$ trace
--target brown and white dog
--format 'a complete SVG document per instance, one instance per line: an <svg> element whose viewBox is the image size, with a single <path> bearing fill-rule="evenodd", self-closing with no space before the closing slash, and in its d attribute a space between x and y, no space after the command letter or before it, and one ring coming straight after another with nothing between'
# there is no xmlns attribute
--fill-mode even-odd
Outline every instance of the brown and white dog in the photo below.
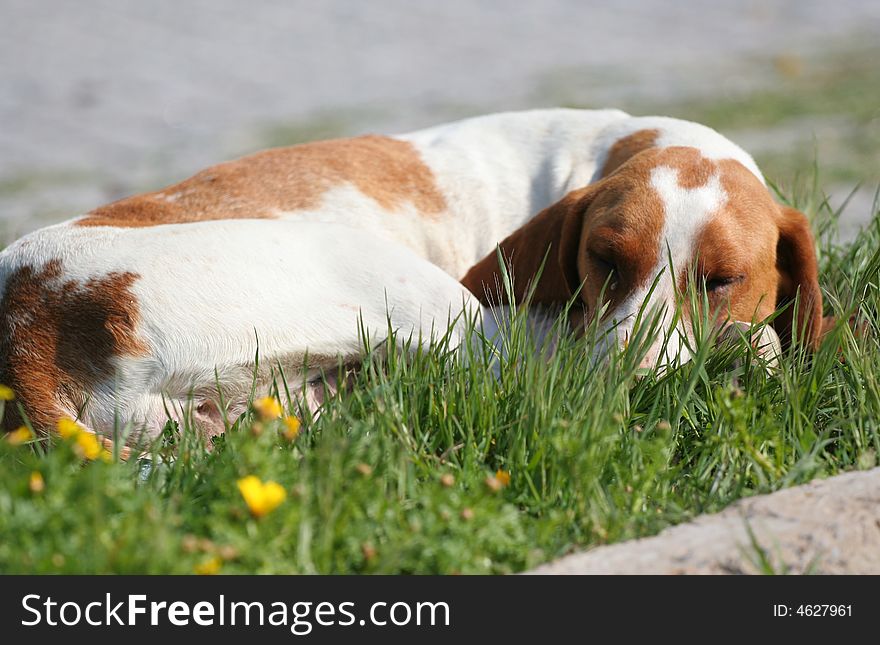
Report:
<svg viewBox="0 0 880 645"><path fill-rule="evenodd" d="M359 356L358 316L377 341L390 327L429 339L464 307L479 305L458 281L483 300L497 270L494 249L501 240L523 288L550 247L553 255L538 284L537 302L561 304L585 281L581 296L589 313L610 273L609 327L621 341L655 278L651 305L670 304L695 263L713 305L729 309L731 320L760 321L799 292L805 303L803 324L781 315L777 324L787 337L799 324L809 343L815 343L821 330L821 300L812 238L803 215L774 203L752 158L721 135L701 125L662 117L635 118L616 110L559 110L488 115L396 137L369 136L274 149L210 168L172 187L122 200L23 237L0 254L0 382L16 390L22 408L37 428L49 431L61 416L75 417L87 429L106 433L123 419L152 434L190 405L195 423L211 435L243 409L254 375L257 342L263 368L256 371L257 396L268 391L273 367L296 375L305 363L318 370ZM15 409L3 421L8 429L21 421ZM687 335L687 325L665 330Z"/></svg>
<svg viewBox="0 0 880 645"><path fill-rule="evenodd" d="M534 288L533 304L565 302L578 292L588 321L601 311L600 332L605 343L622 344L630 337L641 310L659 312L663 337L655 338L643 361L643 367L687 359L693 334L688 307L677 307L690 286L705 293L711 316L721 324L761 322L783 307L771 325L785 346L794 336L814 348L831 320L822 318L822 302L814 244L806 217L795 209L775 203L750 159L711 147L686 146L659 127L641 129L616 140L608 152L597 181L567 195L499 243L510 274L521 277L514 284L515 298L522 302L530 286ZM490 253L466 273L461 281L487 305L493 301L492 286L502 282L497 253ZM777 352L779 341L770 334L771 351ZM543 266L537 285L530 283ZM798 309L791 304L800 293Z"/></svg>

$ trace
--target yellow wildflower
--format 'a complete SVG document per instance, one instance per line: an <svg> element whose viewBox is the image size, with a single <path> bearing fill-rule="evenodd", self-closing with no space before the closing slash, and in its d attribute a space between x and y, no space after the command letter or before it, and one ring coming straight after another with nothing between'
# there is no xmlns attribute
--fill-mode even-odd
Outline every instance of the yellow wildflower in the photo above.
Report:
<svg viewBox="0 0 880 645"><path fill-rule="evenodd" d="M502 488L508 486L510 482L510 476L509 472L500 469L493 475L486 476L485 482L486 486L493 492L497 492Z"/></svg>
<svg viewBox="0 0 880 645"><path fill-rule="evenodd" d="M74 439L74 450L80 456L90 460L94 460L99 458L108 463L112 458L111 453L103 447L102 443L94 433L86 431L79 425L70 418L64 417L57 422L57 429L63 439Z"/></svg>
<svg viewBox="0 0 880 645"><path fill-rule="evenodd" d="M213 556L195 565L194 572L198 575L216 575L219 571L222 565L221 557Z"/></svg>
<svg viewBox="0 0 880 645"><path fill-rule="evenodd" d="M298 435L300 431L301 424L298 418L294 416L284 416L283 421L285 428L283 432L283 437L289 441L293 441Z"/></svg>
<svg viewBox="0 0 880 645"><path fill-rule="evenodd" d="M5 401L10 401L15 399L15 394L13 390L9 387L4 385L0 385L0 400Z"/></svg>
<svg viewBox="0 0 880 645"><path fill-rule="evenodd" d="M57 429L61 437L66 439L76 437L83 429L71 419L67 417L62 417L57 423Z"/></svg>
<svg viewBox="0 0 880 645"><path fill-rule="evenodd" d="M30 429L25 426L20 426L20 427L6 435L6 438L11 445L19 445L28 441L32 440L34 436Z"/></svg>
<svg viewBox="0 0 880 645"><path fill-rule="evenodd" d="M238 480L237 484L242 496L249 508L252 515L257 518L265 516L279 506L286 499L286 492L281 485L273 481L262 482L258 477L251 475Z"/></svg>
<svg viewBox="0 0 880 645"><path fill-rule="evenodd" d="M254 401L253 406L263 421L268 421L282 417L283 409L279 401L273 397L265 397Z"/></svg>
<svg viewBox="0 0 880 645"><path fill-rule="evenodd" d="M36 494L42 492L45 488L45 482L40 472L34 470L29 477L29 488L31 492Z"/></svg>
<svg viewBox="0 0 880 645"><path fill-rule="evenodd" d="M76 435L75 440L76 445L75 447L76 451L89 460L93 460L99 457L103 449L97 438L94 434L86 432L81 432Z"/></svg>

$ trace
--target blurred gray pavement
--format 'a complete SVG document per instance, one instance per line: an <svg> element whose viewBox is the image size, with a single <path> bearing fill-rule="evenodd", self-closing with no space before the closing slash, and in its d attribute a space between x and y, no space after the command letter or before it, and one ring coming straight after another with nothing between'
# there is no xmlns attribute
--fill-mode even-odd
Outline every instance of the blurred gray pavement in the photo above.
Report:
<svg viewBox="0 0 880 645"><path fill-rule="evenodd" d="M602 107L641 97L655 101L701 94L732 94L773 80L744 70L742 62L776 53L804 53L825 43L880 36L880 3L875 0L718 0L714 2L647 0L614 3L570 0L407 2L403 0L305 2L301 0L140 0L0 0L0 221L5 239L44 223L69 217L112 199L186 177L201 167L275 143L274 133L296 138L373 130L397 132L476 113L554 104L559 85L580 101Z"/></svg>

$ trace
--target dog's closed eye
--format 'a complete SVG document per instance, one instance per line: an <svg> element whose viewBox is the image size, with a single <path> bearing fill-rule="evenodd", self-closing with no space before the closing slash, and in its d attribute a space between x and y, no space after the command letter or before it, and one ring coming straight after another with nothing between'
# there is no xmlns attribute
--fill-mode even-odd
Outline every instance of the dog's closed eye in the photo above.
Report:
<svg viewBox="0 0 880 645"><path fill-rule="evenodd" d="M618 286L621 276L616 262L611 254L605 250L598 251L594 249L589 252L590 259L595 268L595 277L602 282L607 282L607 287L610 291L614 291Z"/></svg>
<svg viewBox="0 0 880 645"><path fill-rule="evenodd" d="M619 274L616 264L612 261L599 256L594 256L594 261L599 269L600 275L605 277L608 282L608 288L614 290L617 286L619 278Z"/></svg>
<svg viewBox="0 0 880 645"><path fill-rule="evenodd" d="M711 294L722 293L727 289L745 280L745 275L736 275L734 276L704 276L704 282L706 291Z"/></svg>

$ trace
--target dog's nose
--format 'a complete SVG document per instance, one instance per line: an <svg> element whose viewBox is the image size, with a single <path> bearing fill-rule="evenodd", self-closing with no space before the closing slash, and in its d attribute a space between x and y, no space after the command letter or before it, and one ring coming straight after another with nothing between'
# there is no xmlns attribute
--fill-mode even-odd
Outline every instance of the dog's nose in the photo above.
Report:
<svg viewBox="0 0 880 645"><path fill-rule="evenodd" d="M741 321L733 321L724 327L718 335L716 341L716 346L737 342L741 339L745 339L760 358L765 362L768 369L776 367L782 352L781 342L775 330L769 326L764 326L758 331L749 324Z"/></svg>
<svg viewBox="0 0 880 645"><path fill-rule="evenodd" d="M747 323L739 321L734 321L725 325L718 334L714 345L719 346L735 343L742 338L750 339L752 331L751 326Z"/></svg>
<svg viewBox="0 0 880 645"><path fill-rule="evenodd" d="M649 351L647 355L643 357L638 366L638 370L650 370L655 367L657 357L655 352Z"/></svg>

